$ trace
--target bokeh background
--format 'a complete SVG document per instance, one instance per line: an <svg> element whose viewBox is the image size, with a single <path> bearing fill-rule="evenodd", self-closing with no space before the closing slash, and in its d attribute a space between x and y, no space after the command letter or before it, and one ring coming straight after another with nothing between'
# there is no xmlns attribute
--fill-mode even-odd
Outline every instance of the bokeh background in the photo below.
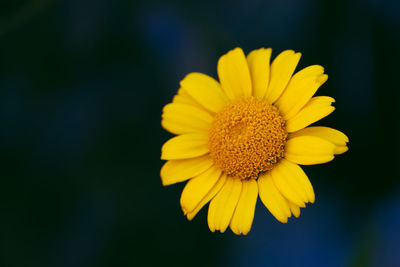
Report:
<svg viewBox="0 0 400 267"><path fill-rule="evenodd" d="M387 0L350 1L344 0L272 0L198 1L15 0L0 2L0 266L61 266L400 266L400 256L399 97L400 2ZM228 230L224 235L208 231L205 209L190 223L180 211L179 200L183 184L163 188L159 177L161 144L172 136L160 127L161 108L172 99L184 75L194 71L203 72L216 77L216 64L219 56L237 46L241 47L247 52L262 47L272 47L275 55L286 48L300 51L303 55L298 69L311 64L323 65L330 78L317 94L334 96L337 110L319 123L344 131L350 138L350 150L328 164L304 167L316 191L316 203L302 210L301 217L286 224L278 223L258 201L253 228L247 237L237 237Z"/></svg>

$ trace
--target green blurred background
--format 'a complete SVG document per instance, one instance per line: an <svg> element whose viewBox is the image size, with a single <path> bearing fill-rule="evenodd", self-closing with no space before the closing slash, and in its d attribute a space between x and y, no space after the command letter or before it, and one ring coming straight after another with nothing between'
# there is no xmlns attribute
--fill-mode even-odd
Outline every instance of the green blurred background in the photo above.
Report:
<svg viewBox="0 0 400 267"><path fill-rule="evenodd" d="M391 0L346 1L290 0L175 1L39 0L15 0L0 2L0 155L1 159L0 210L0 266L239 266L400 266L400 188L398 167L399 161L399 87L400 1ZM227 231L224 235L208 231L205 209L190 223L180 211L179 200L183 184L163 188L159 177L161 144L172 136L160 127L161 108L172 99L184 75L195 70L216 77L216 64L220 55L237 46L242 47L246 53L261 47L272 47L275 55L286 48L300 51L303 55L298 69L313 64L323 65L330 78L317 94L335 97L336 112L318 123L344 131L350 138L349 151L328 164L304 167L316 191L316 203L303 210L301 217L286 224L278 223L258 201L253 228L247 237L238 237Z"/></svg>

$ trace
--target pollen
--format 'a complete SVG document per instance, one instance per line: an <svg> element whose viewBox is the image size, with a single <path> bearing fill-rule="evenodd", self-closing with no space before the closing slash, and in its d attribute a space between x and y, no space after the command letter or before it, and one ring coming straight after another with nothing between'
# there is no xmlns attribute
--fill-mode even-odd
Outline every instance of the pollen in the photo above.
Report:
<svg viewBox="0 0 400 267"><path fill-rule="evenodd" d="M227 175L241 179L256 178L262 173L271 170L276 163L284 156L284 150L287 137L287 133L285 127L285 122L279 113L277 108L261 100L252 97L235 101L225 107L216 114L209 133L209 146L210 154L216 165Z"/></svg>

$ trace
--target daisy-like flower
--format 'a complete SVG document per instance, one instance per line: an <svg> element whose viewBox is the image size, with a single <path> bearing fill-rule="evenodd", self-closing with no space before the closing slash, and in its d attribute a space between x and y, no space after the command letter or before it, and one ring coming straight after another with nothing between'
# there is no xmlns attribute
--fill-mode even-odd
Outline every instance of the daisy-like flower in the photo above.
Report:
<svg viewBox="0 0 400 267"><path fill-rule="evenodd" d="M333 98L326 96L313 96L318 89L328 78L322 66L314 65L304 68L293 75L302 54L290 50L282 51L270 65L271 49L262 48L253 51L246 57L241 48L235 48L220 58L217 66L219 82L209 76L199 73L190 73L180 83L180 89L171 102L164 107L162 117L162 126L170 132L177 135L166 142L162 148L161 159L167 160L161 170L161 179L164 186L189 180L183 190L180 201L184 213L190 221L209 201L208 216L208 226L213 233L216 229L223 233L229 226L234 233L246 235L251 229L258 195L269 212L279 221L285 224L291 215L299 217L301 208L315 200L313 188L307 176L299 165L308 165L319 164L331 161L335 155L346 152L348 139L345 134L332 128L319 126L307 127L311 124L325 117L334 111Z"/></svg>

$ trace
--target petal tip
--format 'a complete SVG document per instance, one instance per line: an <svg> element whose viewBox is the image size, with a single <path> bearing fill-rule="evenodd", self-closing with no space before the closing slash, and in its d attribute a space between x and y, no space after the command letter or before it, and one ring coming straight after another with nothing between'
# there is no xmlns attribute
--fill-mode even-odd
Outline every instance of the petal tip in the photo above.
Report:
<svg viewBox="0 0 400 267"><path fill-rule="evenodd" d="M336 147L334 151L334 154L337 155L342 154L348 151L348 147L346 146L339 146L341 147Z"/></svg>
<svg viewBox="0 0 400 267"><path fill-rule="evenodd" d="M277 220L282 223L285 224L288 222L288 217L284 218L277 219Z"/></svg>
<svg viewBox="0 0 400 267"><path fill-rule="evenodd" d="M317 83L319 83L321 85L327 81L328 80L328 76L327 74L323 74L319 76L316 78Z"/></svg>

